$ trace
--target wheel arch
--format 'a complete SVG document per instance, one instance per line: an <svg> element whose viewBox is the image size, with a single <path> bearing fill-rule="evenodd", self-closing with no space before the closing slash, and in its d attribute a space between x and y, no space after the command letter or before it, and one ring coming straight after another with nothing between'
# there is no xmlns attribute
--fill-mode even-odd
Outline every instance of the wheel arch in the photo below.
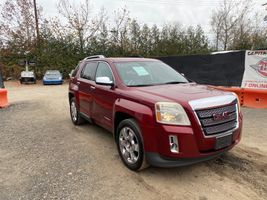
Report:
<svg viewBox="0 0 267 200"><path fill-rule="evenodd" d="M126 119L130 119L131 118L136 120L134 116L126 112L122 111L117 111L116 113L115 111L114 120L114 128L113 133L114 139L116 138L116 134L118 126L119 126L120 122Z"/></svg>
<svg viewBox="0 0 267 200"><path fill-rule="evenodd" d="M68 93L69 103L70 101L70 100L74 97L76 96L72 93L70 92Z"/></svg>
<svg viewBox="0 0 267 200"><path fill-rule="evenodd" d="M125 99L120 99L115 102L114 106L114 110L113 119L114 119L113 124L113 136L115 140L116 138L116 134L118 126L120 122L126 119L133 118L137 123L138 124L142 134L141 138L145 136L144 135L142 127L146 126L150 126L153 122L153 112L150 107L147 106L140 103L135 102Z"/></svg>

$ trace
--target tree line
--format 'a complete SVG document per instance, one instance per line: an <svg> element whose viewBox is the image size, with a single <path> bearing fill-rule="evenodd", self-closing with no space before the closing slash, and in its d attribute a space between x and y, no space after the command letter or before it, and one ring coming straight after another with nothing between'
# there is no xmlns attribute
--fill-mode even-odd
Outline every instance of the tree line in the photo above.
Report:
<svg viewBox="0 0 267 200"><path fill-rule="evenodd" d="M35 71L40 78L46 69L58 69L66 76L78 61L89 55L102 54L108 56L136 56L153 57L177 55L208 54L212 51L225 50L255 49L267 47L267 33L264 27L262 17L258 14L254 16L251 2L246 0L241 4L231 0L223 0L220 7L213 11L210 21L211 27L214 37L208 37L200 25L194 27L190 26L186 27L179 24L155 24L152 26L138 22L135 18L131 17L129 11L125 8L121 8L115 11L112 16L108 16L104 7L96 14L89 0L85 0L79 4L73 4L66 0L58 0L57 6L58 10L58 17L45 18L43 14L42 8L37 6L38 19L39 25L39 37L37 37L33 0L8 0L1 5L0 26L0 65L4 67L4 72L6 76L19 76L19 72L23 70L19 65L23 66L27 59L34 67Z"/></svg>

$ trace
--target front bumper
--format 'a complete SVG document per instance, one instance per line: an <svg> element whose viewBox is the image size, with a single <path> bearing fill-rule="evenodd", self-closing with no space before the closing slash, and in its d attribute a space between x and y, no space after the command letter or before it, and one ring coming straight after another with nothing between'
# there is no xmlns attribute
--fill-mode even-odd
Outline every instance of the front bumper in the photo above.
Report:
<svg viewBox="0 0 267 200"><path fill-rule="evenodd" d="M46 85L59 85L63 83L63 80L43 80L43 84Z"/></svg>
<svg viewBox="0 0 267 200"><path fill-rule="evenodd" d="M36 82L36 78L32 77L20 77L20 82L23 83L35 83Z"/></svg>
<svg viewBox="0 0 267 200"><path fill-rule="evenodd" d="M213 149L207 152L200 152L200 150L196 148L192 148L189 151L189 148L184 148L180 146L180 152L177 154L170 152L169 147L165 146L164 151L154 152L146 152L145 154L147 162L151 165L157 167L178 167L185 166L205 161L213 159L223 154L233 148L240 140L240 134L237 139L234 133L233 135L233 141L231 145L222 149L218 150L213 150ZM179 140L180 144L184 141L183 140L181 136ZM195 146L192 142L192 146L192 147ZM188 142L186 144L190 145Z"/></svg>
<svg viewBox="0 0 267 200"><path fill-rule="evenodd" d="M221 155L229 150L239 143L241 139L242 127L242 115L239 118L239 127L232 132L232 141L230 145L226 147L217 150L215 147L216 145L216 136L208 138L205 138L199 126L195 123L192 124L192 127L175 126L167 125L158 125L156 129L152 127L143 131L153 133L154 137L151 137L151 134L147 135L143 135L144 139L145 153L146 159L149 164L153 166L160 167L176 167L189 165L200 162L209 160ZM171 135L177 137L179 145L179 153L174 153L170 151L170 147L169 136Z"/></svg>
<svg viewBox="0 0 267 200"><path fill-rule="evenodd" d="M204 157L190 158L182 158L176 159L164 157L157 153L147 152L145 154L147 162L151 165L157 167L164 167L168 168L173 167L179 167L186 166L194 164L201 162L207 161L215 158L223 154L230 149L228 148L221 151Z"/></svg>

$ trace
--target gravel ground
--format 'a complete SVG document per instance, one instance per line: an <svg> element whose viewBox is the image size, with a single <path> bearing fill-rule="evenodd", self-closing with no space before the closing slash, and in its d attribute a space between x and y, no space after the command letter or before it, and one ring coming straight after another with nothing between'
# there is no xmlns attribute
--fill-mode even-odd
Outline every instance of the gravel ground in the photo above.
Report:
<svg viewBox="0 0 267 200"><path fill-rule="evenodd" d="M156 168L152 167L138 173L132 172L125 167L120 160L111 134L98 126L86 124L76 128L70 120L67 93L67 84L60 86L24 85L22 86L15 82L7 82L6 86L9 92L10 107L0 110L0 200L17 199L129 199L180 199L187 200L232 199L241 200L267 199L267 109L253 109L243 108L244 119L243 136L241 143L229 152L214 160L187 167L168 169Z"/></svg>

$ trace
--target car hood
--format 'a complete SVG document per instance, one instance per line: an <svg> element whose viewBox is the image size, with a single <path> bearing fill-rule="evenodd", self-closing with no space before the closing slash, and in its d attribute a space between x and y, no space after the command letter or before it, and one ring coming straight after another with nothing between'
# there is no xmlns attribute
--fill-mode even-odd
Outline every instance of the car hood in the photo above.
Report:
<svg viewBox="0 0 267 200"><path fill-rule="evenodd" d="M215 89L209 86L201 85L199 85L195 83L189 83L187 84L180 84L166 85L162 85L143 87L139 87L131 88L130 94L132 94L137 97L154 104L155 103L161 101L166 101L177 102L185 106L187 106L189 101L211 97L227 95L232 94L230 93Z"/></svg>

